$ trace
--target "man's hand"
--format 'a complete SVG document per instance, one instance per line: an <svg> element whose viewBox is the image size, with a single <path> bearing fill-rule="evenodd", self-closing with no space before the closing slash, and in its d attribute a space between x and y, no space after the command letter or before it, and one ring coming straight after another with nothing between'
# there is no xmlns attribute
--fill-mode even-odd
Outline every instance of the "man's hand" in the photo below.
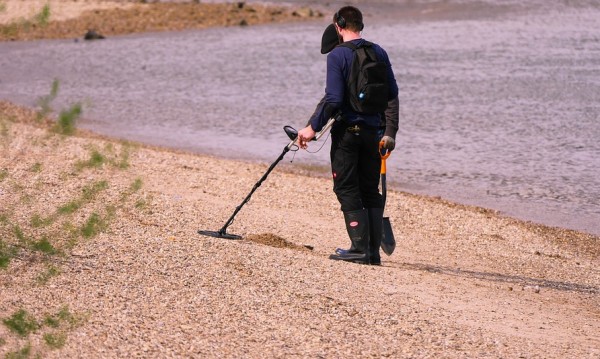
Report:
<svg viewBox="0 0 600 359"><path fill-rule="evenodd" d="M394 150L395 146L395 141L392 137L388 136L383 136L382 140L383 142L383 148L389 151L390 151Z"/></svg>
<svg viewBox="0 0 600 359"><path fill-rule="evenodd" d="M298 139L297 143L300 148L305 149L307 148L307 143L314 138L316 134L315 132L309 124L308 126L298 132Z"/></svg>

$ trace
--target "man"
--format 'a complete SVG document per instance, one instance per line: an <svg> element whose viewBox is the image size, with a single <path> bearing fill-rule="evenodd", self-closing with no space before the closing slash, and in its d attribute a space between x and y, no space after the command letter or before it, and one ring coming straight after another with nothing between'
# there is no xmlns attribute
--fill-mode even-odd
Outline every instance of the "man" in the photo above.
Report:
<svg viewBox="0 0 600 359"><path fill-rule="evenodd" d="M382 237L383 204L379 188L379 181L381 161L379 153L379 142L383 141L385 149L392 151L395 146L395 138L398 127L398 88L387 53L379 45L367 42L359 35L364 26L361 11L354 6L345 6L334 14L333 23L341 44L332 49L327 56L327 75L325 97L321 100L309 122L308 126L298 132L298 145L306 150L307 144L332 116L341 111L342 121L336 122L331 131L332 141L330 156L335 193L341 205L351 243L350 250L337 250L330 259L377 265L381 264L379 249ZM355 48L370 45L376 54L378 60L386 64L388 92L387 99L387 108L381 113L358 113L350 103L348 85L350 71L354 57ZM380 133L382 123L385 123L385 133Z"/></svg>

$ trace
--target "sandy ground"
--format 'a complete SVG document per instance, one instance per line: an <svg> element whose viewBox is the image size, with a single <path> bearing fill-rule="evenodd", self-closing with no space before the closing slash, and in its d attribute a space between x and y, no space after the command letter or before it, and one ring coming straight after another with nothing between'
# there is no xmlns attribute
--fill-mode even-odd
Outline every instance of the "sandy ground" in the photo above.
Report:
<svg viewBox="0 0 600 359"><path fill-rule="evenodd" d="M480 208L460 206L439 199L394 192L388 194L388 211L399 245L391 257L384 256L382 267L335 262L327 258L335 247L348 245L342 219L329 179L295 174L293 164L276 169L237 216L227 232L242 235L245 239L234 241L197 235L197 229L218 230L266 170L269 164L251 164L112 141L81 132L78 136L62 136L32 120L36 114L3 102L0 111L0 239L10 261L0 272L0 355L22 351L47 357L375 357L459 357L596 358L600 356L600 282L598 238L586 234L523 223ZM7 324L22 309L37 326L20 336ZM73 319L54 327L46 323L64 307ZM74 203L78 204L72 212L61 210ZM50 251L39 244L44 240L52 246ZM315 189L307 198L305 188ZM83 234L91 227L92 235Z"/></svg>
<svg viewBox="0 0 600 359"><path fill-rule="evenodd" d="M197 229L219 230L270 165L245 163L116 141L80 131L74 137L55 133L51 122L36 120L36 112L0 101L0 343L0 356L65 358L86 357L283 357L600 358L600 242L596 236L517 221L484 209L453 204L443 200L397 192L388 193L388 212L399 244L391 257L384 256L381 268L329 261L328 256L336 247L348 245L341 213L327 177L305 173L291 163L281 163L237 215L228 231L245 237L236 241L200 236ZM89 2L74 1L75 7Z"/></svg>

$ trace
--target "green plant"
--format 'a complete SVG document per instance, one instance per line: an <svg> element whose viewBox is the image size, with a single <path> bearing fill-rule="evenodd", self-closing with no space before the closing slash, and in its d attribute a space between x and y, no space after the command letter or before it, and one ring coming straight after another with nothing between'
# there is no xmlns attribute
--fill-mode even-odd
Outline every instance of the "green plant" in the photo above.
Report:
<svg viewBox="0 0 600 359"><path fill-rule="evenodd" d="M63 323L68 323L70 327L74 327L78 325L81 320L77 316L72 314L67 306L65 304L56 314L52 315L46 316L44 320L44 324L53 328L57 328Z"/></svg>
<svg viewBox="0 0 600 359"><path fill-rule="evenodd" d="M28 240L20 227L21 226L15 225L13 230L16 237L19 241L24 243L28 242Z"/></svg>
<svg viewBox="0 0 600 359"><path fill-rule="evenodd" d="M10 352L6 354L5 359L25 359L30 357L31 351L31 345L29 342L27 345L19 350L14 352Z"/></svg>
<svg viewBox="0 0 600 359"><path fill-rule="evenodd" d="M71 135L75 133L77 119L81 116L82 111L82 107L80 103L76 103L70 108L66 110L61 111L59 115L57 123L54 127L54 131L60 134L67 135Z"/></svg>
<svg viewBox="0 0 600 359"><path fill-rule="evenodd" d="M114 217L116 210L113 206L108 206L106 209L106 216L102 217L95 212L90 215L90 216L81 229L81 233L84 238L90 238L95 236L99 233L104 231L108 228L108 224L110 220Z"/></svg>
<svg viewBox="0 0 600 359"><path fill-rule="evenodd" d="M131 183L130 189L132 192L136 192L140 190L142 187L143 183L141 179L142 178L138 178L140 177L136 178L132 184Z"/></svg>
<svg viewBox="0 0 600 359"><path fill-rule="evenodd" d="M60 269L52 265L49 265L46 270L37 277L37 282L40 284L44 284L48 282L50 278L58 276L61 272Z"/></svg>
<svg viewBox="0 0 600 359"><path fill-rule="evenodd" d="M9 266L11 259L17 255L18 253L17 247L11 246L5 243L3 242L5 241L0 240L0 268L6 268Z"/></svg>
<svg viewBox="0 0 600 359"><path fill-rule="evenodd" d="M106 160L105 156L100 153L100 152L96 150L92 150L90 154L90 158L88 160L84 161L80 161L76 162L75 166L77 170L80 170L84 168L98 168L102 166L105 162Z"/></svg>
<svg viewBox="0 0 600 359"><path fill-rule="evenodd" d="M79 209L81 205L80 201L74 200L60 207L59 206L58 212L61 214L69 214L73 213L78 209Z"/></svg>
<svg viewBox="0 0 600 359"><path fill-rule="evenodd" d="M100 229L100 227L104 225L102 218L95 212L91 214L91 215L81 229L81 234L86 238L90 238L96 235Z"/></svg>
<svg viewBox="0 0 600 359"><path fill-rule="evenodd" d="M57 251L48 240L48 239L44 237L38 241L36 241L31 244L31 248L34 250L47 254L52 255L57 253Z"/></svg>
<svg viewBox="0 0 600 359"><path fill-rule="evenodd" d="M94 199L95 197L99 192L108 188L108 182L104 180L103 180L96 182L89 186L84 187L82 191L83 191L82 199L87 202L88 202Z"/></svg>
<svg viewBox="0 0 600 359"><path fill-rule="evenodd" d="M37 330L40 326L37 322L33 316L28 313L24 309L20 309L20 310L16 312L10 317L3 320L4 325L10 330L14 332L23 337L27 336L28 334Z"/></svg>
<svg viewBox="0 0 600 359"><path fill-rule="evenodd" d="M34 163L30 169L31 172L37 173L41 172L42 166L42 164L38 162Z"/></svg>
<svg viewBox="0 0 600 359"><path fill-rule="evenodd" d="M74 200L58 208L58 213L63 214L68 214L73 213L77 210L84 204L89 202L94 199L97 194L104 189L108 188L108 183L104 180L93 183L92 185L83 188L81 197Z"/></svg>
<svg viewBox="0 0 600 359"><path fill-rule="evenodd" d="M62 321L66 321L71 325L77 325L79 321L77 317L71 313L68 307L69 306L63 306L57 314L57 317Z"/></svg>
<svg viewBox="0 0 600 359"><path fill-rule="evenodd" d="M38 99L38 105L40 106L40 110L37 113L37 120L39 121L46 116L52 111L51 104L53 100L57 97L59 89L59 80L54 78L49 95L44 96Z"/></svg>
<svg viewBox="0 0 600 359"><path fill-rule="evenodd" d="M53 222L55 218L52 216L50 216L46 218L41 217L39 214L34 214L31 219L30 222L31 226L35 228L45 227Z"/></svg>
<svg viewBox="0 0 600 359"><path fill-rule="evenodd" d="M43 338L47 345L54 349L58 349L63 347L66 342L67 337L65 333L59 333L53 334L51 333L47 333L43 335Z"/></svg>
<svg viewBox="0 0 600 359"><path fill-rule="evenodd" d="M8 171L6 169L2 169L1 171L0 169L0 182L1 182L8 177Z"/></svg>
<svg viewBox="0 0 600 359"><path fill-rule="evenodd" d="M0 136L5 137L7 137L9 133L9 127L5 120L2 118L0 118Z"/></svg>
<svg viewBox="0 0 600 359"><path fill-rule="evenodd" d="M129 167L130 146L128 144L124 144L121 148L121 151L119 156L119 160L117 163L117 167L121 169L125 169Z"/></svg>
<svg viewBox="0 0 600 359"><path fill-rule="evenodd" d="M43 7L38 14L36 14L34 18L37 23L38 24L43 27L47 25L49 23L50 15L50 7L49 3L46 3Z"/></svg>

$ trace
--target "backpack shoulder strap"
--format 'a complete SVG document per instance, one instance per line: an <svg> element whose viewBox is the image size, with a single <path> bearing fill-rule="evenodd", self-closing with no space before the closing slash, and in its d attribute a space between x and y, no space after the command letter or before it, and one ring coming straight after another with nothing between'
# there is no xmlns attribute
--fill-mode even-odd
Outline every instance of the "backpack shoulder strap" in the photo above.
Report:
<svg viewBox="0 0 600 359"><path fill-rule="evenodd" d="M338 46L346 47L351 49L354 50L358 49L358 46L357 46L351 42L348 42L350 41L339 44Z"/></svg>

